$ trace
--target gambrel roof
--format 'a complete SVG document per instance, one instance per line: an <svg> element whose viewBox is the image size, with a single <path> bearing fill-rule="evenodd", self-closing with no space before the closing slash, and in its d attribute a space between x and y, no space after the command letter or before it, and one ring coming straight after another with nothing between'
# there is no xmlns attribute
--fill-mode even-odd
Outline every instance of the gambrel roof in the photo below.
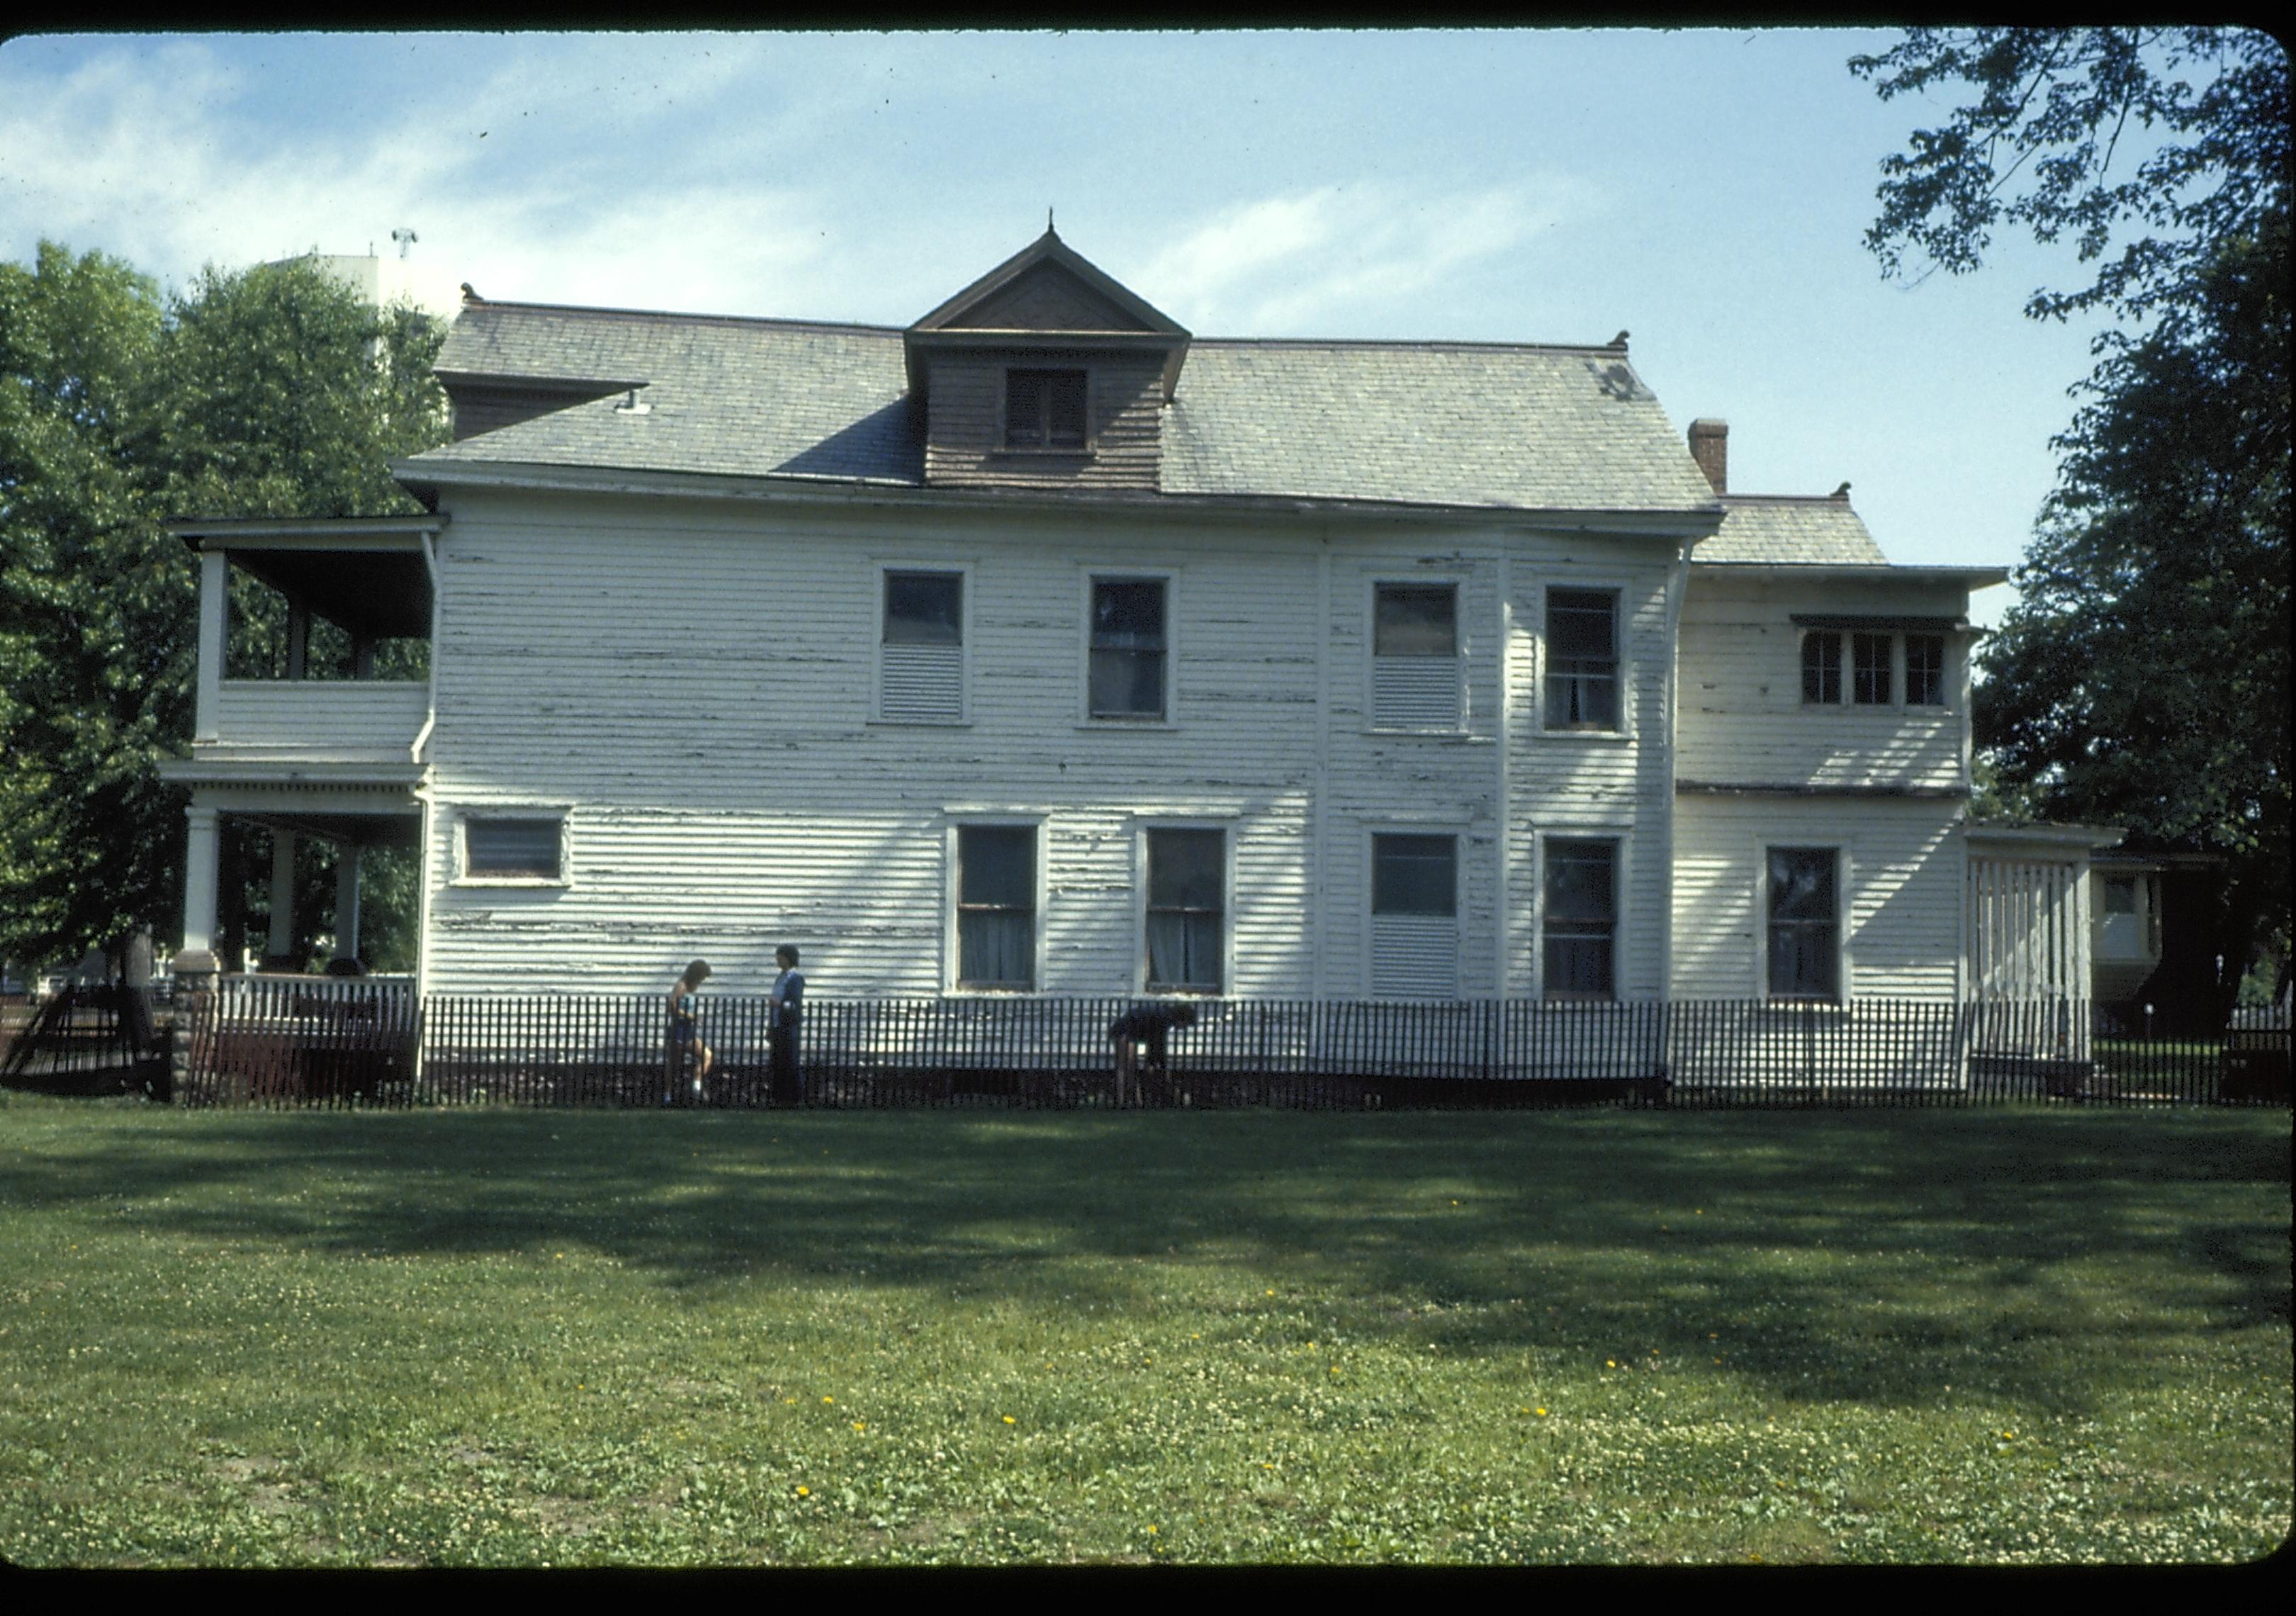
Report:
<svg viewBox="0 0 2296 1616"><path fill-rule="evenodd" d="M1621 347L1195 339L1163 424L1161 496L1272 496L1543 511L1712 513L1716 497ZM597 398L488 431L399 463L410 481L456 465L576 467L923 487L922 430L908 393L902 328L474 301L466 303L437 363L451 390L461 377L498 385L558 378L643 378L636 395Z"/></svg>

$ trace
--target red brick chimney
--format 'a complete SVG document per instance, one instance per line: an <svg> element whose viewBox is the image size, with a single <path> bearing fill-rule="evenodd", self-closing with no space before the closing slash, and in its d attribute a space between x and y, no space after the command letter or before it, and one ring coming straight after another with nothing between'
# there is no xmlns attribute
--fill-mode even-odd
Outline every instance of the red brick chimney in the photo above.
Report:
<svg viewBox="0 0 2296 1616"><path fill-rule="evenodd" d="M1716 419L1698 419L1692 422L1687 432L1691 454L1718 495L1727 492L1727 422Z"/></svg>

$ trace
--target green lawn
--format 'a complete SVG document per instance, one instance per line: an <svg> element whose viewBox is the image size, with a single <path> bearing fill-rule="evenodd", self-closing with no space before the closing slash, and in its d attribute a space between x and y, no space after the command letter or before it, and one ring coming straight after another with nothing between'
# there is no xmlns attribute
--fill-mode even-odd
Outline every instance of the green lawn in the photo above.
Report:
<svg viewBox="0 0 2296 1616"><path fill-rule="evenodd" d="M0 1553L23 1564L791 1563L869 1561L1993 1562L2242 1560L2270 1551L2291 1530L2290 1136L2287 1113L2117 1113L2065 1109L1758 1113L265 1113L0 1096Z"/></svg>

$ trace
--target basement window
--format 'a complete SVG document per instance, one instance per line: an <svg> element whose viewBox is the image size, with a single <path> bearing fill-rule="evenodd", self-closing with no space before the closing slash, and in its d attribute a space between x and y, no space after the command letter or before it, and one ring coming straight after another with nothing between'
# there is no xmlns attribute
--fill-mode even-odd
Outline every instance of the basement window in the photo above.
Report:
<svg viewBox="0 0 2296 1616"><path fill-rule="evenodd" d="M1006 371L1004 446L1009 448L1078 452L1086 448L1086 373L1080 369L1013 369Z"/></svg>

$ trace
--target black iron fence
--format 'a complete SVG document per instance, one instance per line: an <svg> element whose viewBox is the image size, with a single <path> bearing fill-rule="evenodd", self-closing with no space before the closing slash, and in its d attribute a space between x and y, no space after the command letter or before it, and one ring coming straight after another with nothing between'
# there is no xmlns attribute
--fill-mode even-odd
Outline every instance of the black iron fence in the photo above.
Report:
<svg viewBox="0 0 2296 1616"><path fill-rule="evenodd" d="M45 998L8 1005L0 1014L0 1086L65 1094L164 1092L168 1072L167 1051L151 991L118 983L73 982Z"/></svg>
<svg viewBox="0 0 2296 1616"><path fill-rule="evenodd" d="M2122 1103L2286 1103L2290 1040L2286 1024L2231 1028L2214 1041L2136 1038L2077 1002L1980 1003L1865 1000L1844 1005L1766 1002L1580 1003L1206 1000L1157 1047L1138 1044L1121 1077L1110 1025L1140 1002L1117 998L944 998L814 1002L798 1036L805 1106L1278 1106L1326 1108L1558 1105L1899 1105L2053 1100ZM185 1103L759 1106L793 1102L773 1086L767 1004L763 998L704 996L696 1040L712 1057L672 1037L663 1000L654 996L427 996L403 983L310 979L230 979L181 1007L187 1058L177 1094Z"/></svg>

